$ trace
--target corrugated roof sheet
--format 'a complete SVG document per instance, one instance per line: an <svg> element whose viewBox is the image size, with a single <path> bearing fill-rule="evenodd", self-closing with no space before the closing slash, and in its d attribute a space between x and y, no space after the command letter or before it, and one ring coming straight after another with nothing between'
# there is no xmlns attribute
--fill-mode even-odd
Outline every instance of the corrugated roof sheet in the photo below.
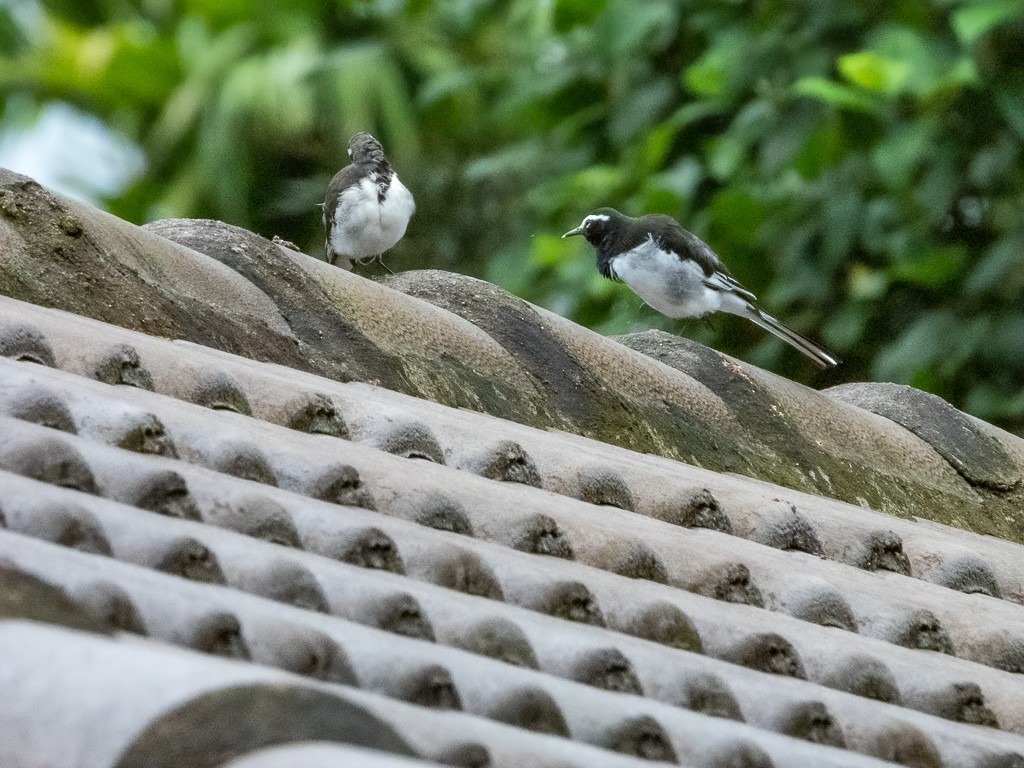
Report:
<svg viewBox="0 0 1024 768"><path fill-rule="evenodd" d="M379 286L217 223L160 222L149 229L215 252L234 268L6 175L0 179L0 246L15 257L0 266L0 292L24 298L0 297L0 617L0 755L16 765L367 765L624 766L659 761L702 766L1024 765L1024 582L1021 544L915 517L922 512L984 532L1017 531L1024 443L914 390L860 384L820 394L670 336L646 334L624 340L647 357L477 283L439 273L400 275Z"/></svg>

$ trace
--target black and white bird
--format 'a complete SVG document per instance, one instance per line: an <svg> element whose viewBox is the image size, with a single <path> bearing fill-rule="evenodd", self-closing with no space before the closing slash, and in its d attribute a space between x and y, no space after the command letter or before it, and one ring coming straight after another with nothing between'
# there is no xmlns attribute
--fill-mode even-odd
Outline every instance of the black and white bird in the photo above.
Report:
<svg viewBox="0 0 1024 768"><path fill-rule="evenodd" d="M746 318L793 346L822 367L836 366L838 361L822 348L757 307L754 295L739 284L710 247L667 215L655 214L632 218L612 208L602 208L585 217L579 226L565 233L562 238L581 235L596 248L598 269L605 278L623 281L649 305L666 316L677 318L700 317L716 311L726 312Z"/></svg>
<svg viewBox="0 0 1024 768"><path fill-rule="evenodd" d="M379 142L367 132L359 132L350 140L348 152L352 162L336 174L329 184L324 205L323 218L326 234L327 262L351 271L353 261L364 263L378 257L397 243L404 235L409 221L415 210L413 196L401 182L389 163Z"/></svg>

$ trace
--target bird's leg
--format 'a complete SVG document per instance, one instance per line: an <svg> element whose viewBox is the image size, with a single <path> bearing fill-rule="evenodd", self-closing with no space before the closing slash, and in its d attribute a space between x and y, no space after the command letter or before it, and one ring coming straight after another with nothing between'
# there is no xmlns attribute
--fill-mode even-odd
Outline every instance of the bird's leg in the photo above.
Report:
<svg viewBox="0 0 1024 768"><path fill-rule="evenodd" d="M385 264L383 260L383 254L377 254L375 255L354 260L361 266L371 266L377 260L383 268L390 274L394 275L395 273L392 269Z"/></svg>

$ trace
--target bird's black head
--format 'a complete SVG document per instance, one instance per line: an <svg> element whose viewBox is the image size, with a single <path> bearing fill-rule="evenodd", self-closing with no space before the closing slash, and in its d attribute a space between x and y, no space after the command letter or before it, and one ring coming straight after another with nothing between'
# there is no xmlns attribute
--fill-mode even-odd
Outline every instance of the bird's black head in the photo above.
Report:
<svg viewBox="0 0 1024 768"><path fill-rule="evenodd" d="M598 209L586 216L578 227L565 233L562 238L578 235L582 235L595 248L597 268L604 277L614 280L618 279L611 266L612 259L624 250L622 247L624 240L628 240L630 235L630 223L636 221L614 209L605 207Z"/></svg>
<svg viewBox="0 0 1024 768"><path fill-rule="evenodd" d="M354 163L360 163L379 164L387 162L382 145L370 134L366 132L359 132L352 137L349 143L348 153Z"/></svg>
<svg viewBox="0 0 1024 768"><path fill-rule="evenodd" d="M598 247L611 236L618 231L627 217L613 208L600 208L585 217L579 226L565 233L562 238L578 235L584 236L587 241L596 247Z"/></svg>

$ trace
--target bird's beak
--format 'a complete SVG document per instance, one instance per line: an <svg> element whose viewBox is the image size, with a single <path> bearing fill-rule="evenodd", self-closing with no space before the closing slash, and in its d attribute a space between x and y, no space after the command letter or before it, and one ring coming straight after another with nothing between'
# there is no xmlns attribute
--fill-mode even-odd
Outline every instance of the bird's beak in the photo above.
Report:
<svg viewBox="0 0 1024 768"><path fill-rule="evenodd" d="M565 233L561 236L561 240L571 236L579 235L583 235L583 229L582 225Z"/></svg>

